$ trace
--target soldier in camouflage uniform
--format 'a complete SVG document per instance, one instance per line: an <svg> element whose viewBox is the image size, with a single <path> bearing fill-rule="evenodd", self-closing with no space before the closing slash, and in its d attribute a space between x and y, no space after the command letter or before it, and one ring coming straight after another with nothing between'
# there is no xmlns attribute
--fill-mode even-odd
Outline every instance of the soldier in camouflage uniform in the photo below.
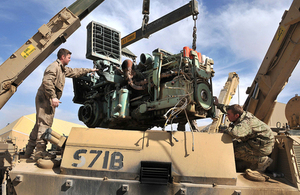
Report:
<svg viewBox="0 0 300 195"><path fill-rule="evenodd" d="M227 115L228 119L232 122L229 126L224 132L230 135L234 140L234 150L235 158L245 161L252 164L251 168L255 167L258 172L264 172L267 167L271 164L273 160L267 156L271 154L274 147L275 138L272 131L269 126L257 118L252 114L243 110L241 106L236 104L230 106L226 106L222 104L218 104L216 99L215 103L220 110Z"/></svg>
<svg viewBox="0 0 300 195"><path fill-rule="evenodd" d="M71 52L63 48L58 51L57 55L58 59L47 67L44 73L42 83L38 90L35 101L36 105L36 122L29 137L30 138L26 147L25 157L29 158L33 152L34 148L36 148L35 158L52 157L49 153L46 152L46 145L47 143L42 137L46 130L52 126L55 110L61 102L58 100L61 98L65 82L65 77L75 78L83 76L90 72L98 71L97 69L77 68L72 68L66 67L70 60L71 56Z"/></svg>

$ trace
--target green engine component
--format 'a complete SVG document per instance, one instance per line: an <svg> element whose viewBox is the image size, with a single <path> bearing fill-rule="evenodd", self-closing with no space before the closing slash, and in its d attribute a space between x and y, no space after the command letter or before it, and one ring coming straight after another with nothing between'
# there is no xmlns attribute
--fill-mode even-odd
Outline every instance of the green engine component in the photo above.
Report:
<svg viewBox="0 0 300 195"><path fill-rule="evenodd" d="M197 89L196 90L197 94L196 96L198 105L199 103L203 109L207 110L211 109L212 105L212 96L210 91L209 86L204 83L201 83L197 85Z"/></svg>
<svg viewBox="0 0 300 195"><path fill-rule="evenodd" d="M79 110L79 119L85 123L88 127L98 127L118 129L132 129L145 130L155 126L162 127L170 123L187 123L187 115L190 121L209 117L214 117L215 112L213 104L211 79L214 75L213 66L213 60L185 46L178 54L173 54L159 48L153 51L152 55L143 53L140 56L140 61L138 64L128 59L123 61L122 64L115 59L120 59L118 55L121 52L115 50L119 48L120 39L115 41L116 37L121 37L119 32L104 25L94 22L88 25L88 40L91 41L88 45L87 54L88 58L94 60L94 66L99 69L96 75L91 75L73 80L74 90L74 97L73 101L82 105ZM113 37L106 32L113 32ZM101 42L98 39L105 40Z"/></svg>

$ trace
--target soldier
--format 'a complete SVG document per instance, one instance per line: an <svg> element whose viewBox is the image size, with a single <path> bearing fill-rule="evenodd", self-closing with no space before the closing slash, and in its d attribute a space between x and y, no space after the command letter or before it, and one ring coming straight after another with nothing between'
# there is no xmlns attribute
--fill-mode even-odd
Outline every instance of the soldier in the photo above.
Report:
<svg viewBox="0 0 300 195"><path fill-rule="evenodd" d="M36 106L36 122L30 134L28 143L26 147L26 151L24 157L29 158L33 152L36 147L36 151L34 155L35 159L48 157L52 158L56 157L45 151L46 147L47 141L42 138L42 136L48 128L52 126L55 110L55 108L59 106L60 101L58 100L61 98L65 82L65 77L75 78L83 76L90 72L94 72L98 69L76 68L72 68L66 67L71 59L71 52L66 49L61 48L57 54L57 60L55 61L46 68L42 82L42 83L37 92L35 100Z"/></svg>
<svg viewBox="0 0 300 195"><path fill-rule="evenodd" d="M261 121L252 114L244 110L240 105L236 104L230 106L226 106L218 103L218 98L214 97L215 100L214 103L223 113L227 114L228 119L231 123L227 129L223 132L230 135L234 140L234 150L235 158L251 163L250 169L256 167L256 171L263 172L274 161L267 155L270 155L274 147L275 138L272 131L268 125Z"/></svg>

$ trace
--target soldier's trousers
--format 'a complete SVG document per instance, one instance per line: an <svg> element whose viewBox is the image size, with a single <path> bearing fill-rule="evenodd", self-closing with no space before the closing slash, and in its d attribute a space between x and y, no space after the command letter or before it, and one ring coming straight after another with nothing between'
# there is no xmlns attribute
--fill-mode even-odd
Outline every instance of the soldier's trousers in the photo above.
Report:
<svg viewBox="0 0 300 195"><path fill-rule="evenodd" d="M46 147L46 141L41 138L45 131L52 126L55 110L55 108L51 106L51 100L45 96L44 92L40 90L38 90L35 100L36 108L36 122L30 134L29 139L28 145L32 147L34 147L37 145L39 145L44 148Z"/></svg>
<svg viewBox="0 0 300 195"><path fill-rule="evenodd" d="M235 158L238 159L248 162L252 164L256 164L256 163L260 162L261 158L265 156L267 156L272 153L274 143L269 143L258 149L259 148L254 148L250 146L247 142L241 142L235 141L233 142L234 146L234 150Z"/></svg>

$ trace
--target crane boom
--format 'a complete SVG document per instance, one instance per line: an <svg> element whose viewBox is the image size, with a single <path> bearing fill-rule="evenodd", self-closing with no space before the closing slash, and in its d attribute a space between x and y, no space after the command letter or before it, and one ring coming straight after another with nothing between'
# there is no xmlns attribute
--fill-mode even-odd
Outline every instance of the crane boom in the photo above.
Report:
<svg viewBox="0 0 300 195"><path fill-rule="evenodd" d="M64 8L59 12L46 24L44 24L39 28L37 33L32 37L7 59L0 67L0 110L9 99L16 91L18 86L59 46L66 41L66 39L80 27L80 21L95 8L105 0L78 0L67 8Z"/></svg>
<svg viewBox="0 0 300 195"><path fill-rule="evenodd" d="M274 102L279 94L282 90L287 82L298 62L300 57L300 14L299 10L300 4L300 0L294 0L289 10L284 13L276 33L260 67L251 86L247 90L248 97L244 104L244 109L252 113L267 124L274 108Z"/></svg>

